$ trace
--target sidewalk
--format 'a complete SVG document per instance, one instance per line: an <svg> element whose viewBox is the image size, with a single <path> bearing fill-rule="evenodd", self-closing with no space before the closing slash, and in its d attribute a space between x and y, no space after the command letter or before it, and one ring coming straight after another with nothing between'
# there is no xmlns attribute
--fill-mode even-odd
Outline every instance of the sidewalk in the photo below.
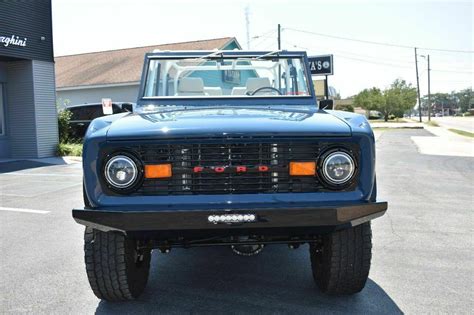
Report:
<svg viewBox="0 0 474 315"><path fill-rule="evenodd" d="M27 161L40 163L58 165L70 164L77 163L81 163L82 161L82 157L74 156L66 156L62 157L52 157L48 158L28 159L14 159L0 158L0 163L7 163L14 162Z"/></svg>
<svg viewBox="0 0 474 315"><path fill-rule="evenodd" d="M407 119L406 122L394 122L374 121L369 121L370 124L372 128L381 128L406 129L422 129L424 128L424 124Z"/></svg>
<svg viewBox="0 0 474 315"><path fill-rule="evenodd" d="M0 159L0 174L20 171L30 169L38 168L47 166L62 165L66 165L77 164L82 162L82 157L67 156L65 157L57 157L34 159Z"/></svg>
<svg viewBox="0 0 474 315"><path fill-rule="evenodd" d="M454 156L469 157L474 157L474 139L456 134L442 127L431 127L425 125L425 129L435 136L412 136L411 139L417 145L419 152L423 154L434 155Z"/></svg>
<svg viewBox="0 0 474 315"><path fill-rule="evenodd" d="M461 117L446 116L442 117L431 117L431 120L441 126L447 129L456 129L472 133L474 133L474 117L470 116L471 117ZM427 122L428 118L427 117L423 117L423 122Z"/></svg>

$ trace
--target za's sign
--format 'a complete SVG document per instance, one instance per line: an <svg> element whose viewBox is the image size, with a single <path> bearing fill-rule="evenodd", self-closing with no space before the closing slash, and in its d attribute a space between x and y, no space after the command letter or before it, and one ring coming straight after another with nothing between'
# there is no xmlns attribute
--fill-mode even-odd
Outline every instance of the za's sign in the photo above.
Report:
<svg viewBox="0 0 474 315"><path fill-rule="evenodd" d="M332 75L333 73L333 55L323 55L319 56L309 56L308 58L310 70L312 75Z"/></svg>

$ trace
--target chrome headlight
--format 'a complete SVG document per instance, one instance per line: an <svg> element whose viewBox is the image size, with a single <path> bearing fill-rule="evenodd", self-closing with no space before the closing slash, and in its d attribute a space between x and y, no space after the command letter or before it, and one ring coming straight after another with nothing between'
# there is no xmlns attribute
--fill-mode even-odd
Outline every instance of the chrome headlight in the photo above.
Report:
<svg viewBox="0 0 474 315"><path fill-rule="evenodd" d="M129 157L124 155L117 155L110 158L105 167L105 177L108 183L114 187L122 189L130 187L134 184L138 177L138 171L136 163Z"/></svg>
<svg viewBox="0 0 474 315"><path fill-rule="evenodd" d="M328 183L338 185L346 183L351 179L355 171L355 166L353 158L348 154L344 152L334 152L327 155L323 160L322 173L325 179Z"/></svg>

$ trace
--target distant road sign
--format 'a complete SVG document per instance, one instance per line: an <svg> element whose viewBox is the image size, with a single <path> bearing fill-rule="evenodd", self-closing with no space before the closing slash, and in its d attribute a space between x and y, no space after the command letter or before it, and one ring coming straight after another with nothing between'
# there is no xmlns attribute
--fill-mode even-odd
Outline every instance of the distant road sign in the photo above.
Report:
<svg viewBox="0 0 474 315"><path fill-rule="evenodd" d="M309 56L308 58L310 69L312 75L333 75L333 55L322 55L320 56Z"/></svg>

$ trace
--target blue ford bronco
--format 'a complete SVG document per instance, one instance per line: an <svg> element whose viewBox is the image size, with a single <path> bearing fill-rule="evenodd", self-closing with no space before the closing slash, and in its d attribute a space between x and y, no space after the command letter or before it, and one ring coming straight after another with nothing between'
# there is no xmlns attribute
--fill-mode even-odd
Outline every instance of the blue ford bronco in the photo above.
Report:
<svg viewBox="0 0 474 315"><path fill-rule="evenodd" d="M246 256L258 254L268 244L287 244L292 249L308 242L313 277L320 291L330 294L353 294L362 290L368 277L371 259L371 220L385 214L387 203L376 200L375 146L373 133L365 117L352 113L330 110L318 106L305 52L276 51L272 52L242 51L165 51L146 54L137 106L133 113L121 113L93 120L86 133L83 153L84 187L84 208L72 210L74 219L85 226L85 261L87 274L92 290L98 298L114 301L134 299L142 293L147 283L152 249L167 253L174 247L213 246L227 245L237 254Z"/></svg>

